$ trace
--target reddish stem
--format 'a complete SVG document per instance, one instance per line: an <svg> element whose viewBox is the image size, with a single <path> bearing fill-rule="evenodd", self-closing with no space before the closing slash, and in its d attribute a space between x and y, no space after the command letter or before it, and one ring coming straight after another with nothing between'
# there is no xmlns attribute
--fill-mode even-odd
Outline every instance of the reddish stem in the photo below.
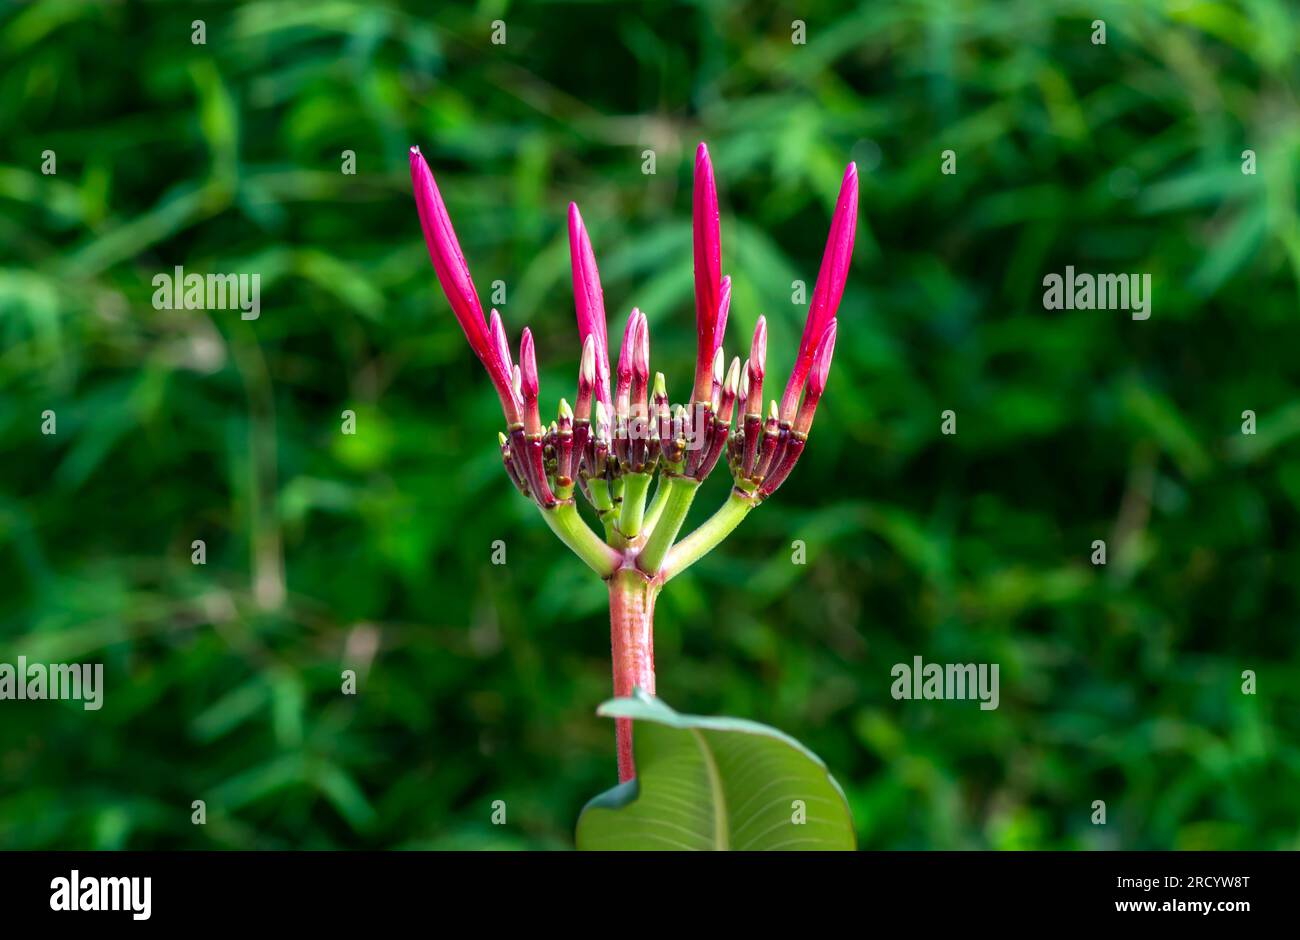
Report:
<svg viewBox="0 0 1300 940"><path fill-rule="evenodd" d="M653 640L653 614L658 585L635 567L620 569L609 581L611 621L611 638L614 693L616 697L630 697L635 687L653 695L655 691ZM626 782L635 776L632 742L632 723L630 719L618 718L616 724L619 782Z"/></svg>

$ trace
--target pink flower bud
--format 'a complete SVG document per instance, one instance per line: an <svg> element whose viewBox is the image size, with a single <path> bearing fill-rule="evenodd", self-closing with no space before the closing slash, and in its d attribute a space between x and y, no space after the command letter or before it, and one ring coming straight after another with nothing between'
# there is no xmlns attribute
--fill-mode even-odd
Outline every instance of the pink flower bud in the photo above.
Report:
<svg viewBox="0 0 1300 940"><path fill-rule="evenodd" d="M497 309L493 308L490 313L489 332L492 342L492 347L495 355L505 366L508 372L513 364L510 355L508 341L500 314Z"/></svg>
<svg viewBox="0 0 1300 940"><path fill-rule="evenodd" d="M633 373L633 353L640 314L639 309L633 308L626 323L617 366L617 383L615 391L615 416L627 416L629 409L628 398L631 386Z"/></svg>
<svg viewBox="0 0 1300 940"><path fill-rule="evenodd" d="M500 398L507 420L512 423L518 422L518 403L512 392L509 359L500 357L486 328L482 309L466 262L460 248L449 215L428 165L417 147L412 147L409 156L410 170L417 208L426 243L438 280L470 345L486 368Z"/></svg>
<svg viewBox="0 0 1300 940"><path fill-rule="evenodd" d="M850 163L845 171L822 262L792 375L784 393L781 406L782 420L790 420L794 415L812 359L815 345L823 335L827 325L835 316L844 290L852 255L856 229L858 194L858 179L855 163Z"/></svg>
<svg viewBox="0 0 1300 940"><path fill-rule="evenodd" d="M765 317L760 315L754 330L748 364L750 374L755 378L761 380L765 375L765 363L767 340L767 329Z"/></svg>
<svg viewBox="0 0 1300 940"><path fill-rule="evenodd" d="M706 145L702 142L697 149L694 180L693 212L694 271L697 327L697 362L695 388L695 400L708 400L710 392L710 366L717 344L715 339L721 289L720 224L716 189L713 170Z"/></svg>
<svg viewBox="0 0 1300 940"><path fill-rule="evenodd" d="M526 328L522 332L520 350L521 390L526 400L537 399L539 392L539 385L536 362L534 341L530 329Z"/></svg>
<svg viewBox="0 0 1300 940"><path fill-rule="evenodd" d="M715 353L723 344L725 336L725 329L728 318L731 296L731 288L732 284L730 276L722 277L720 289L720 295L718 313L714 333L714 349Z"/></svg>
<svg viewBox="0 0 1300 940"><path fill-rule="evenodd" d="M810 430L819 401L825 391L834 349L838 321L832 319L816 349L808 378L806 394L799 408L794 424L794 429L806 436Z"/></svg>
<svg viewBox="0 0 1300 940"><path fill-rule="evenodd" d="M595 394L608 408L611 404L609 362L606 317L599 274L589 237L576 204L570 203L568 218L572 279L580 342L584 344L589 336L595 338L595 351L594 356L596 368Z"/></svg>
<svg viewBox="0 0 1300 940"><path fill-rule="evenodd" d="M643 384L647 383L649 376L649 338L648 323L645 313L640 313L633 351L633 367L636 378Z"/></svg>
<svg viewBox="0 0 1300 940"><path fill-rule="evenodd" d="M492 363L489 367L489 372L508 376L512 375L513 366L510 354L508 339L499 313L494 307L490 313L489 334L491 341ZM522 406L522 401L515 396L515 407ZM513 393L513 383L510 389Z"/></svg>
<svg viewBox="0 0 1300 940"><path fill-rule="evenodd" d="M524 403L524 416L525 428L530 435L540 433L541 427L538 407L539 385L533 338L530 329L524 328L521 338L519 359L520 389Z"/></svg>
<svg viewBox="0 0 1300 940"><path fill-rule="evenodd" d="M747 391L741 396L744 400L744 415L761 415L764 382L767 333L765 317L760 316L755 327L747 369Z"/></svg>
<svg viewBox="0 0 1300 940"><path fill-rule="evenodd" d="M808 397L814 400L820 399L825 389L832 360L837 330L837 321L832 320L828 326L816 349L808 380L807 389Z"/></svg>

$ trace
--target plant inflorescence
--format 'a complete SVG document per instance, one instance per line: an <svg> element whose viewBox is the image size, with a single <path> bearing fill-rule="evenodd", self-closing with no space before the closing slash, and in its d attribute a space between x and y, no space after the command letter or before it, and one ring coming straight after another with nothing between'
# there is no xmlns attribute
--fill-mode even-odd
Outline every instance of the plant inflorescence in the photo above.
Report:
<svg viewBox="0 0 1300 940"><path fill-rule="evenodd" d="M759 316L746 359L727 362L723 346L731 299L731 279L722 275L720 226L716 186L708 149L702 142L696 151L693 202L697 358L689 404L671 405L664 374L650 372L650 339L646 316L634 307L628 316L615 369L611 375L604 299L592 246L576 204L569 204L568 223L573 286L580 347L575 405L561 398L555 419L544 425L532 331L523 329L515 364L498 310L486 318L435 179L418 147L410 150L410 166L419 216L437 277L471 346L484 365L500 400L507 428L497 438L506 472L518 491L533 501L554 533L609 585L615 694L654 693L653 604L664 583L713 549L788 478L803 450L827 382L836 339L836 317L853 252L859 186L855 164L847 165L794 366L781 398L762 407L767 365L767 321ZM735 485L723 507L691 534L678 539L699 485L725 456ZM617 722L620 779L634 776L630 720ZM591 505L604 533L599 536L576 510L576 490Z"/></svg>

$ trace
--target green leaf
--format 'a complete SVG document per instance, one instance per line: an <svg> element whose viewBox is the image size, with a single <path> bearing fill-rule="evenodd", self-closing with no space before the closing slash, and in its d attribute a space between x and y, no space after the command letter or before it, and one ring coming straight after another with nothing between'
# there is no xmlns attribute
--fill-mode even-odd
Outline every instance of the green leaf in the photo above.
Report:
<svg viewBox="0 0 1300 940"><path fill-rule="evenodd" d="M772 728L748 720L680 715L660 700L639 691L634 698L613 699L597 709L601 716L635 719L634 748L638 776L594 798L584 808L578 820L576 839L579 850L853 850L856 846L854 828L845 796L822 761L795 740Z"/></svg>

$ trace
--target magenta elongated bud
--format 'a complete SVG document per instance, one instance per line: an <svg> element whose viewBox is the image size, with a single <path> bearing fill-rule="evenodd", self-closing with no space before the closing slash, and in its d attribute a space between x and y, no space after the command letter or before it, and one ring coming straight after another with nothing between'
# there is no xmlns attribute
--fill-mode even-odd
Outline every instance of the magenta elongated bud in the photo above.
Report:
<svg viewBox="0 0 1300 940"><path fill-rule="evenodd" d="M817 347L809 375L805 394L794 423L794 429L805 437L810 430L818 403L825 390L833 355L838 321L832 320Z"/></svg>
<svg viewBox="0 0 1300 940"><path fill-rule="evenodd" d="M641 312L638 321L637 330L633 350L633 369L635 378L642 383L648 383L649 377L649 339L648 322L646 316Z"/></svg>
<svg viewBox="0 0 1300 940"><path fill-rule="evenodd" d="M826 386L834 350L835 341L837 330L837 322L832 320L828 326L816 349L807 384L807 398L819 399L824 392Z"/></svg>
<svg viewBox="0 0 1300 940"><path fill-rule="evenodd" d="M638 313L632 349L633 382L631 387L629 429L631 467L639 472L643 470L648 459L648 405L647 398L649 375L649 342L648 321L644 313Z"/></svg>
<svg viewBox="0 0 1300 940"><path fill-rule="evenodd" d="M538 408L539 385L533 337L529 328L525 328L521 336L519 361L520 389L524 402L524 420L526 429L530 435L538 434L542 430Z"/></svg>
<svg viewBox="0 0 1300 940"><path fill-rule="evenodd" d="M411 147L409 157L410 171L417 208L426 243L437 278L470 345L487 370L500 399L507 421L512 424L519 420L519 402L511 393L511 371L507 357L502 358L490 336L468 266L461 250L448 213L431 171L418 147Z"/></svg>
<svg viewBox="0 0 1300 940"><path fill-rule="evenodd" d="M633 350L633 380L631 398L632 413L642 419L649 417L648 400L649 372L649 339L648 320L643 312L639 316ZM645 436L643 432L641 436L644 441Z"/></svg>
<svg viewBox="0 0 1300 940"><path fill-rule="evenodd" d="M761 380L765 375L765 365L767 341L767 329L765 316L760 315L756 323L752 339L748 365L751 376Z"/></svg>
<svg viewBox="0 0 1300 940"><path fill-rule="evenodd" d="M855 163L850 163L845 171L818 277L793 370L782 399L780 412L782 419L789 422L794 416L815 349L828 324L836 315L846 282L855 239L858 197L858 179Z"/></svg>
<svg viewBox="0 0 1300 940"><path fill-rule="evenodd" d="M720 223L714 174L706 145L702 141L696 151L693 198L693 225L694 271L697 329L697 362L694 389L695 401L707 401L709 396L711 359L717 346L716 333L721 288Z"/></svg>
<svg viewBox="0 0 1300 940"><path fill-rule="evenodd" d="M499 312L493 307L490 315L489 332L495 356L504 363L507 374L512 371L513 365L510 354L508 339Z"/></svg>
<svg viewBox="0 0 1300 940"><path fill-rule="evenodd" d="M731 299L731 292L732 284L730 276L726 276L721 279L718 313L714 331L714 349L715 353L723 344L725 336L725 329L728 318Z"/></svg>
<svg viewBox="0 0 1300 940"><path fill-rule="evenodd" d="M617 363L617 382L615 396L615 417L628 415L629 410L629 397L633 374L633 349L635 345L640 314L638 308L633 308L628 317Z"/></svg>
<svg viewBox="0 0 1300 940"><path fill-rule="evenodd" d="M521 391L526 401L534 401L538 398L539 390L539 384L535 354L534 343L530 328L525 327L521 335L520 352Z"/></svg>
<svg viewBox="0 0 1300 940"><path fill-rule="evenodd" d="M744 400L743 413L761 415L767 339L767 329L765 317L760 315L756 324L751 345L750 356L747 366L748 388L742 396Z"/></svg>
<svg viewBox="0 0 1300 940"><path fill-rule="evenodd" d="M482 357L488 353L482 309L466 263L449 216L433 176L417 146L410 149L410 168L418 212L432 263L439 281L473 349Z"/></svg>
<svg viewBox="0 0 1300 940"><path fill-rule="evenodd" d="M585 343L588 337L594 337L595 345L594 355L596 374L594 387L596 398L612 409L606 317L599 274L588 234L576 204L570 202L568 218L572 279L580 342Z"/></svg>

